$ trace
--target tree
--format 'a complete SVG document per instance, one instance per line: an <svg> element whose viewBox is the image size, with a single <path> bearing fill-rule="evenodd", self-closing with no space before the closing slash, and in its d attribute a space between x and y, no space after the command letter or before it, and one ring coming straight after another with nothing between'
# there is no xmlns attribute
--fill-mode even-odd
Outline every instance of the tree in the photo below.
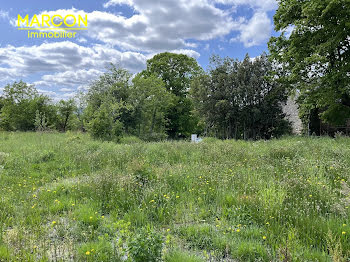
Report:
<svg viewBox="0 0 350 262"><path fill-rule="evenodd" d="M74 124L73 122L74 118L76 118L75 114L74 114L77 109L74 99L70 99L66 101L65 100L61 100L57 105L57 129L62 131L65 132L70 128L72 128Z"/></svg>
<svg viewBox="0 0 350 262"><path fill-rule="evenodd" d="M97 139L108 140L112 140L118 142L122 135L123 131L123 125L118 119L120 115L120 110L119 106L122 104L114 103L103 102L99 108L94 112L89 120L86 125L87 125L88 130L93 138Z"/></svg>
<svg viewBox="0 0 350 262"><path fill-rule="evenodd" d="M192 79L202 71L200 67L195 59L182 54L177 54L165 52L157 55L147 61L147 69L141 73L146 77L149 76L154 75L162 79L167 90L174 94L174 102L173 106L169 108L166 117L168 119L167 130L169 137L176 138L189 136L195 129L197 125L197 121L193 114L193 104L188 95Z"/></svg>
<svg viewBox="0 0 350 262"><path fill-rule="evenodd" d="M7 85L4 89L3 94L3 105L0 116L1 122L1 127L6 130L13 131L19 130L20 131L24 131L35 130L35 124L36 113L38 110L41 114L45 114L48 126L52 126L55 121L56 114L54 106L50 104L51 101L49 97L39 94L35 88L21 81L19 82L15 82L11 85Z"/></svg>
<svg viewBox="0 0 350 262"><path fill-rule="evenodd" d="M132 112L132 105L128 102L130 94L130 81L131 75L126 69L117 68L112 64L108 71L102 75L91 85L89 90L85 97L86 101L86 107L84 113L85 124L89 132L96 138L111 140L118 140L124 131L128 132L128 128L132 125L132 120L131 116Z"/></svg>
<svg viewBox="0 0 350 262"><path fill-rule="evenodd" d="M286 101L286 94L282 86L277 83L269 74L272 69L272 65L268 60L267 56L264 54L252 61L248 54L242 62L228 58L222 59L216 56L212 57L211 62L210 70L208 74L204 74L197 78L193 83L192 94L195 102L196 108L206 124L206 134L216 136L224 139L233 138L252 139L276 137L288 131L288 124L284 119L284 115L282 111L282 103Z"/></svg>
<svg viewBox="0 0 350 262"><path fill-rule="evenodd" d="M163 80L154 76L145 77L139 73L133 80L132 94L130 100L133 105L135 123L137 123L136 130L136 135L147 140L157 140L167 138L166 129L168 119L166 118L166 114L169 108L173 106L174 95L166 89Z"/></svg>
<svg viewBox="0 0 350 262"><path fill-rule="evenodd" d="M272 37L269 43L269 49L273 58L280 66L283 70L284 74L281 80L292 89L298 89L301 93L302 103L310 104L309 108L316 108L320 109L322 119L327 122L333 124L344 124L350 116L350 38L349 34L350 28L350 2L347 0L316 0L308 1L286 0L281 0L277 11L274 17L275 27L276 31L285 31L291 27L293 28L292 32L289 38L283 33L278 37Z"/></svg>
<svg viewBox="0 0 350 262"><path fill-rule="evenodd" d="M41 132L46 131L47 129L47 123L45 113L40 112L37 109L34 123L36 131Z"/></svg>

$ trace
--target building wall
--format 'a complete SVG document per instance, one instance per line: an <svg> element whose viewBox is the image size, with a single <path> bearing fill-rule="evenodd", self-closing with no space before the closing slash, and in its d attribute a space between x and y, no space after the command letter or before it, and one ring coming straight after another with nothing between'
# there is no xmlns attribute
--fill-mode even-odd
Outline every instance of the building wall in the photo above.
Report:
<svg viewBox="0 0 350 262"><path fill-rule="evenodd" d="M293 133L298 135L302 133L302 122L300 118L299 117L299 111L298 106L294 99L291 97L289 97L287 102L285 106L283 107L283 111L286 115L286 118L292 123Z"/></svg>

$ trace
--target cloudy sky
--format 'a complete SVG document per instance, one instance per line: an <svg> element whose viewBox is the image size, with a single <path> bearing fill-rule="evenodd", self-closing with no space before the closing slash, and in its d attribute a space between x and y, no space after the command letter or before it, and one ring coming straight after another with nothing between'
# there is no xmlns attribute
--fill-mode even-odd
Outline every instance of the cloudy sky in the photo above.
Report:
<svg viewBox="0 0 350 262"><path fill-rule="evenodd" d="M50 95L54 100L72 97L77 89L86 89L88 84L99 76L111 62L126 68L134 73L145 68L146 61L156 53L167 51L186 54L195 58L205 69L208 64L209 57L214 54L242 59L247 52L253 57L257 56L267 49L267 42L271 35L276 35L273 29L273 16L277 7L276 0L103 0L99 1L93 0L65 0L55 1L39 0L33 1L13 0L9 1L1 0L0 11L0 91L7 83L22 80L35 85L41 92ZM28 39L27 32L17 30L17 17L18 13L23 17L28 13L30 17L34 14L59 14L63 16L67 14L88 14L88 30L78 32L76 39Z"/></svg>

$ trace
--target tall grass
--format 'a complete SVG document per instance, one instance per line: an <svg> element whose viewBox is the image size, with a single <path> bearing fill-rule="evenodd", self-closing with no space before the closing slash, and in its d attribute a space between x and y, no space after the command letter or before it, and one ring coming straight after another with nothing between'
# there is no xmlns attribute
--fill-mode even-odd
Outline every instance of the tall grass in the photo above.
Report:
<svg viewBox="0 0 350 262"><path fill-rule="evenodd" d="M57 134L17 133L0 133L0 178L2 191L0 201L0 261L225 261L347 261L350 256L350 209L350 138L286 138L279 140L249 142L206 139L200 144L181 142L144 143L126 139L122 144L94 141L86 135L77 133Z"/></svg>

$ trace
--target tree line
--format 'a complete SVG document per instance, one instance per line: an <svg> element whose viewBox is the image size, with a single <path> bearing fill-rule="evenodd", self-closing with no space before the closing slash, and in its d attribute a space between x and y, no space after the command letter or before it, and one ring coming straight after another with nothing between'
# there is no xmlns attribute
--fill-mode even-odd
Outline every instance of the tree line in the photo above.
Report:
<svg viewBox="0 0 350 262"><path fill-rule="evenodd" d="M195 59L185 55L165 52L157 55L147 61L147 68L133 77L127 70L111 65L105 73L92 83L86 93L75 99L53 103L48 96L38 93L35 88L21 81L5 86L1 100L0 124L2 129L10 131L20 130L21 131L54 129L59 131L80 130L89 132L94 138L118 141L123 135L132 135L148 141L188 138L192 133L197 133L221 138L252 139L277 137L289 131L289 126L282 111L282 106L288 96L285 90L270 74L273 67L266 54L254 59L247 56L243 61L213 56L210 65L210 69L206 72L200 67Z"/></svg>
<svg viewBox="0 0 350 262"><path fill-rule="evenodd" d="M43 130L52 129L61 131L80 130L89 132L94 138L118 141L123 135L132 135L148 141L187 138L194 133L226 139L268 139L290 133L290 124L285 118L282 108L289 96L298 93L297 100L304 125L310 126L311 121L321 121L333 125L345 125L350 117L350 40L349 31L350 5L349 1L316 0L306 1L281 0L274 18L276 31L286 31L292 28L290 36L283 33L278 37L272 37L269 42L269 53L251 59L248 55L242 60L212 56L207 71L201 68L195 59L182 54L161 53L148 60L146 69L134 76L125 69L111 65L109 69L89 86L88 91L77 98L53 103L49 97L38 93L35 88L21 81L6 86L0 99L0 129L14 131Z"/></svg>

